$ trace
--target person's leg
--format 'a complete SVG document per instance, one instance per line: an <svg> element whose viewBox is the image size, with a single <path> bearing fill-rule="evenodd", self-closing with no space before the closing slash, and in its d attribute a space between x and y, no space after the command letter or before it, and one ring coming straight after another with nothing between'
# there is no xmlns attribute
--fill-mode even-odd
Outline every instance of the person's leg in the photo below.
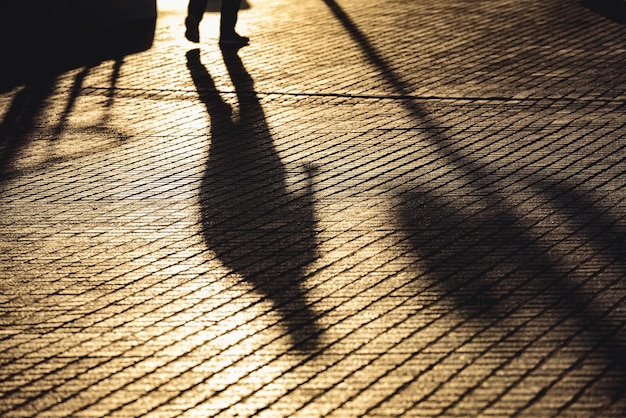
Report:
<svg viewBox="0 0 626 418"><path fill-rule="evenodd" d="M208 0L190 0L188 6L188 16L193 16L199 23L202 19L205 11L207 10Z"/></svg>
<svg viewBox="0 0 626 418"><path fill-rule="evenodd" d="M235 26L237 21L241 0L222 0L221 8L220 29L220 43L228 43L247 44L249 39L247 37L243 37L237 34L235 30Z"/></svg>
<svg viewBox="0 0 626 418"><path fill-rule="evenodd" d="M207 7L208 0L190 0L188 6L188 14L185 20L185 24L186 28L185 36L188 40L196 43L199 42L199 23L202 19Z"/></svg>

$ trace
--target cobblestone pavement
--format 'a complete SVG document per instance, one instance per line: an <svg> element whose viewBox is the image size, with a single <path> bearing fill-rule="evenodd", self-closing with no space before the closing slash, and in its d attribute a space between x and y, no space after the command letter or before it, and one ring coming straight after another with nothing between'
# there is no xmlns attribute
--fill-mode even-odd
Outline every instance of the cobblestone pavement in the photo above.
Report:
<svg viewBox="0 0 626 418"><path fill-rule="evenodd" d="M0 95L0 289L0 415L4 417L218 417L550 416L624 416L626 412L626 28L621 1L468 0L250 0L240 14L238 28L252 43L238 51L220 51L216 44L218 14L206 13L199 47L182 38L185 1L161 0L152 46L132 53L35 65L26 76L5 78Z"/></svg>

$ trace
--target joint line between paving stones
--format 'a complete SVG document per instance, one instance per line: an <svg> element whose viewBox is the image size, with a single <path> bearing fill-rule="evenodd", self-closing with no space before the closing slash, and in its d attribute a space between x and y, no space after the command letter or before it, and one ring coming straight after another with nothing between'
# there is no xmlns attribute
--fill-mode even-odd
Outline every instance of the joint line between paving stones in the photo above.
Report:
<svg viewBox="0 0 626 418"><path fill-rule="evenodd" d="M626 99L602 98L548 97L533 97L479 96L450 96L428 95L398 94L358 94L334 92L329 93L319 92L304 92L270 91L258 91L254 90L240 91L221 89L202 89L198 91L171 89L153 89L117 88L113 90L123 93L134 92L138 95L145 94L180 94L186 96L195 95L199 92L211 92L229 95L253 95L265 97L276 96L299 97L319 97L376 100L386 99L393 100L438 101L449 101L456 102L460 101L477 102L498 102L529 103L542 101L557 103L561 102L574 103L586 102L591 103L610 103L626 105ZM95 91L105 91L109 94L112 89L103 87L89 87Z"/></svg>

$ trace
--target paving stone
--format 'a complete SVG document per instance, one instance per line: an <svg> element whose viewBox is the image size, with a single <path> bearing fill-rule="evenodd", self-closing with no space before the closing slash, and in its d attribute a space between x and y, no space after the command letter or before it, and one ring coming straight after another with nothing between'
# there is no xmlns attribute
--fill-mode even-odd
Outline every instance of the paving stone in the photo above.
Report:
<svg viewBox="0 0 626 418"><path fill-rule="evenodd" d="M618 8L609 11L585 1L425 1L250 0L239 14L238 30L251 37L251 45L232 52L217 46L219 15L208 11L201 24L202 43L194 45L183 39L185 5L173 0L161 0L151 43L103 47L96 43L90 52L62 44L20 62L10 62L0 84L0 415L8 417L407 416L624 416L626 410L624 352L626 249L626 151L626 29Z"/></svg>

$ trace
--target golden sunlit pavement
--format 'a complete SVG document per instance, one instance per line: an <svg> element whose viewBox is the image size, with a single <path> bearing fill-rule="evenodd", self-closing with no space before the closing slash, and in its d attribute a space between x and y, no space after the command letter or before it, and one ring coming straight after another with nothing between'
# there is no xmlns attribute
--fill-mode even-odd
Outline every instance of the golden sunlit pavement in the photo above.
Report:
<svg viewBox="0 0 626 418"><path fill-rule="evenodd" d="M247 0L240 11L236 31L251 38L248 47L219 49L219 6L212 2L200 25L200 44L185 40L186 1L159 0L156 24L79 49L24 49L21 58L6 59L0 94L0 417L196 417L583 416L621 417L626 414L626 30L624 2L424 0Z"/></svg>

